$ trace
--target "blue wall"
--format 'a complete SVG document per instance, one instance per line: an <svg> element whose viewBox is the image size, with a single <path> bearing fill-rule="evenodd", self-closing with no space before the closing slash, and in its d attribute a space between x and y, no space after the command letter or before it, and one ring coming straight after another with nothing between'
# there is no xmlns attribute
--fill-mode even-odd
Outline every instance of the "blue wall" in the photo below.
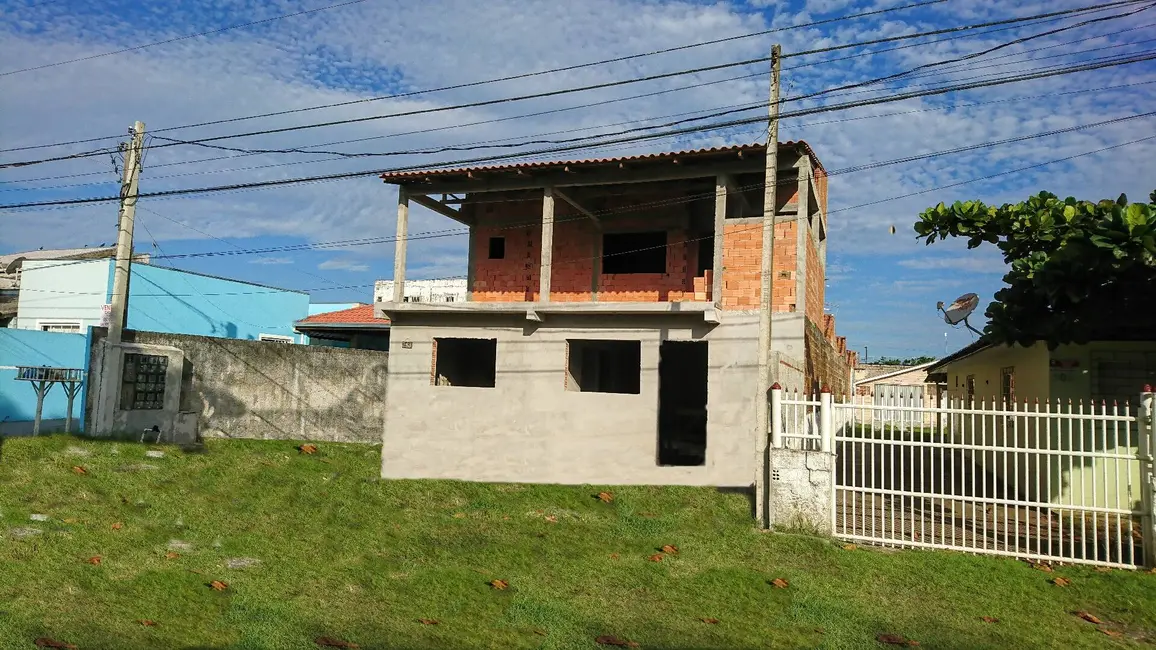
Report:
<svg viewBox="0 0 1156 650"><path fill-rule="evenodd" d="M45 332L30 330L0 328L0 422L32 421L35 416L36 396L29 382L16 380L16 371L12 366L42 366L80 368L87 368L87 335ZM52 387L45 399L42 419L64 419L68 400L60 385ZM74 418L81 423L83 418L84 390L77 396L74 406Z"/></svg>
<svg viewBox="0 0 1156 650"><path fill-rule="evenodd" d="M271 288L150 265L133 264L130 284L127 328L164 333L173 333L256 340L262 334L292 336L296 342L301 339L293 329L293 323L306 317L309 312L309 296L303 293Z"/></svg>

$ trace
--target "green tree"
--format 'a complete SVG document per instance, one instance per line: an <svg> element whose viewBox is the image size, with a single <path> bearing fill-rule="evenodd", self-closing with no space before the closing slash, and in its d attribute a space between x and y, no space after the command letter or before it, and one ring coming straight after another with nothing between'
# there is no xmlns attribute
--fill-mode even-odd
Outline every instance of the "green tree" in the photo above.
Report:
<svg viewBox="0 0 1156 650"><path fill-rule="evenodd" d="M941 203L922 212L914 226L918 238L929 244L952 237L966 237L969 250L988 243L998 247L1010 269L1002 280L1007 285L998 291L986 311L988 322L983 335L990 342L1027 345L1042 340L1052 349L1064 343L1083 343L1096 339L1156 335L1156 190L1149 197L1149 204L1129 203L1123 194L1115 201L1080 201L1043 192L1022 202L994 207L978 201L957 202L950 206Z"/></svg>

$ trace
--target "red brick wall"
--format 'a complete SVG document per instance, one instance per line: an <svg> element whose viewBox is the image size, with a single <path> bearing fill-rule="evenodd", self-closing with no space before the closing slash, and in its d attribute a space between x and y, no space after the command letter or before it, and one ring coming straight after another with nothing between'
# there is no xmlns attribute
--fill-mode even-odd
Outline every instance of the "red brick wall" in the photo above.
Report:
<svg viewBox="0 0 1156 650"><path fill-rule="evenodd" d="M539 299L541 225L512 228L500 223L529 221L541 213L538 202L503 203L501 218L483 218L483 225L475 226L473 300L483 302L534 301ZM699 240L687 241L689 236L685 231L667 229L666 273L640 274L601 274L599 281L599 301L705 301L711 299L708 277L695 277ZM553 239L551 286L550 300L558 302L592 301L592 276L601 233L589 219L580 218L557 201ZM661 229L643 219L619 219L606 223L607 230L650 230ZM489 241L491 237L505 237L505 258L500 260L488 260Z"/></svg>
<svg viewBox="0 0 1156 650"><path fill-rule="evenodd" d="M825 386L836 396L845 396L850 394L850 356L846 353L840 353L818 325L807 319L805 326L805 350L806 362L805 379L808 392L816 391ZM833 330L833 320L831 324Z"/></svg>
<svg viewBox="0 0 1156 650"><path fill-rule="evenodd" d="M816 324L821 324L824 313L825 285L825 274L814 239L809 234L805 245L806 253L806 273L805 280L806 302L806 317Z"/></svg>
<svg viewBox="0 0 1156 650"><path fill-rule="evenodd" d="M473 205L472 210L480 225L475 226L473 301L531 301L538 300L541 228L538 224L513 228L505 224L536 222L542 213L540 200ZM680 229L668 229L667 268L665 273L600 275L598 299L602 301L713 301L711 272L696 278L700 235ZM568 204L556 200L551 288L551 300L560 302L593 300L591 283L600 232L589 219L582 218ZM761 224L754 220L726 224L723 239L723 309L756 310L760 302ZM776 224L773 299L774 311L794 311L797 303L796 288L797 246L795 221ZM660 229L654 217L617 215L605 221L606 231ZM612 198L605 206L612 211L653 201L670 200L669 196L635 197L631 203ZM488 260L489 238L505 237L505 258L500 260ZM660 216L685 216L686 204L664 207ZM797 190L778 193L780 205L797 199Z"/></svg>
<svg viewBox="0 0 1156 650"><path fill-rule="evenodd" d="M725 227L723 259L723 290L722 305L724 309L745 310L757 310L761 302L761 276L762 232L761 223L748 221L744 223L728 223ZM773 287L772 299L773 311L793 311L797 301L795 271L797 263L796 222L776 223Z"/></svg>

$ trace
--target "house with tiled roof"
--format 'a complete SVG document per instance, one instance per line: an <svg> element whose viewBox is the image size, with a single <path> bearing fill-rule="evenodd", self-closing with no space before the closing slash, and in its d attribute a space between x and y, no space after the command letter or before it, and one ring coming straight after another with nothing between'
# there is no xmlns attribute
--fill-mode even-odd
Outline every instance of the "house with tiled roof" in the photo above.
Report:
<svg viewBox="0 0 1156 650"><path fill-rule="evenodd" d="M293 326L297 332L307 336L309 344L336 347L388 351L390 324L388 320L375 317L373 304L358 304L349 308L316 313L296 322Z"/></svg>
<svg viewBox="0 0 1156 650"><path fill-rule="evenodd" d="M686 484L749 487L755 477L756 423L769 398L760 392L762 372L786 388L817 391L822 384L843 395L850 391L849 350L823 306L827 247L827 173L812 148L802 141L778 144L775 192L766 187L767 146L758 144L601 159L391 172L380 177L398 189L398 230L391 295L374 304L374 318L390 323L390 355L382 477L595 484ZM406 300L407 238L410 205L428 209L468 228L466 300L449 303ZM773 264L763 259L764 225L773 247ZM764 280L768 281L768 313L762 312Z"/></svg>

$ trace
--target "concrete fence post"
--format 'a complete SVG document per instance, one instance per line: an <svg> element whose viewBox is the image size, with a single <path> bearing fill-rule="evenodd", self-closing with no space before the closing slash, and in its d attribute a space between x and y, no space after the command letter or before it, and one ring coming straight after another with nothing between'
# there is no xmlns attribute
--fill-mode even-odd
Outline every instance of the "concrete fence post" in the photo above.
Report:
<svg viewBox="0 0 1156 650"><path fill-rule="evenodd" d="M770 447L774 448L782 445L783 422L782 413L782 389L779 383L774 383L771 388L770 419L771 419L770 434Z"/></svg>
<svg viewBox="0 0 1156 650"><path fill-rule="evenodd" d="M834 435L832 419L833 403L833 395L826 386L822 386L820 394L819 418L821 451L825 453L832 453L834 446Z"/></svg>
<svg viewBox="0 0 1156 650"><path fill-rule="evenodd" d="M1138 414L1138 455L1140 463L1141 491L1141 519L1144 565L1148 567L1156 567L1156 467L1154 467L1154 454L1156 447L1154 440L1156 436L1156 398L1150 385L1146 385L1141 396Z"/></svg>

